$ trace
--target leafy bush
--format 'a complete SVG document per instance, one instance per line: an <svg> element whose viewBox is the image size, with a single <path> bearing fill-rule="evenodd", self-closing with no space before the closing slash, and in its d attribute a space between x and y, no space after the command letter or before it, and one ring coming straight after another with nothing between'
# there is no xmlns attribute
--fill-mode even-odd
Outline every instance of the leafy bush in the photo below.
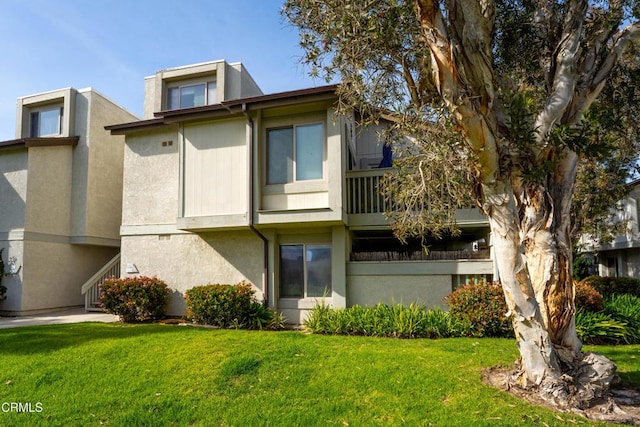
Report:
<svg viewBox="0 0 640 427"><path fill-rule="evenodd" d="M279 315L255 300L255 292L250 284L243 282L235 285L225 284L210 284L194 287L188 290L185 295L186 299L187 316L193 323L216 326L223 328L232 327L239 328L278 329L283 327L284 319Z"/></svg>
<svg viewBox="0 0 640 427"><path fill-rule="evenodd" d="M139 277L115 278L107 279L101 286L100 304L109 313L117 315L125 322L140 322L159 319L164 316L169 295L169 291L165 282L155 277L137 276Z"/></svg>
<svg viewBox="0 0 640 427"><path fill-rule="evenodd" d="M590 276L585 279L582 282L590 285L600 293L604 298L614 295L629 294L631 295L640 296L640 279L625 277L610 277Z"/></svg>
<svg viewBox="0 0 640 427"><path fill-rule="evenodd" d="M575 305L577 309L581 309L592 312L600 312L604 309L603 303L604 303L602 295L592 286L587 283L574 281L575 291Z"/></svg>
<svg viewBox="0 0 640 427"><path fill-rule="evenodd" d="M608 315L615 319L626 323L629 328L628 338L627 342L632 343L640 343L640 297L626 294L622 295L616 295L607 299L605 303L604 312Z"/></svg>
<svg viewBox="0 0 640 427"><path fill-rule="evenodd" d="M633 335L631 330L625 322L614 318L611 315L604 313L591 312L583 310L578 310L576 314L576 332L579 339L584 343L600 345L608 343L615 344L622 342L628 343L633 341Z"/></svg>
<svg viewBox="0 0 640 427"><path fill-rule="evenodd" d="M357 305L345 309L341 308L334 309L321 300L310 312L304 322L305 329L313 333L343 335L354 335L405 338L439 338L453 336L457 334L458 329L448 312L437 309L426 310L423 306L412 304L408 306L378 304L374 306L364 307Z"/></svg>
<svg viewBox="0 0 640 427"><path fill-rule="evenodd" d="M502 288L498 283L488 283L480 280L477 284L468 284L461 287L446 297L449 307L449 311L452 317L462 328L462 334L466 336L483 337L514 337L510 319L506 318L507 308Z"/></svg>

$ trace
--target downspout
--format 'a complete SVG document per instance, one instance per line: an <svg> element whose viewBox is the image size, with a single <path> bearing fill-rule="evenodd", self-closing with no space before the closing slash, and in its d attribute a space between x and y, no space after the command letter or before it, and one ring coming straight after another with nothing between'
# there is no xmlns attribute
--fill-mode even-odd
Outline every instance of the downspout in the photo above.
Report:
<svg viewBox="0 0 640 427"><path fill-rule="evenodd" d="M246 103L242 103L242 112L245 116L249 125L249 173L249 219L248 223L249 227L263 242L263 276L262 280L263 284L263 297L265 306L269 308L269 272L268 268L269 262L268 249L269 251L268 240L254 225L254 196L255 192L254 177L255 172L254 151L254 143L253 132L254 122L248 112Z"/></svg>

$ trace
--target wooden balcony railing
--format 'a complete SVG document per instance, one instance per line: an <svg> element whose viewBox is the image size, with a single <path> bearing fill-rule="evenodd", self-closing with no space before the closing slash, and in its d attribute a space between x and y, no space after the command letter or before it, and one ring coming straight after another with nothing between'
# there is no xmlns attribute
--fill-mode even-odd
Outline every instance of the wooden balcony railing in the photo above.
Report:
<svg viewBox="0 0 640 427"><path fill-rule="evenodd" d="M386 169L370 169L372 170L351 171L347 172L346 177L347 209L347 214L367 214L384 213L387 207L387 205L379 190L380 181L383 176Z"/></svg>

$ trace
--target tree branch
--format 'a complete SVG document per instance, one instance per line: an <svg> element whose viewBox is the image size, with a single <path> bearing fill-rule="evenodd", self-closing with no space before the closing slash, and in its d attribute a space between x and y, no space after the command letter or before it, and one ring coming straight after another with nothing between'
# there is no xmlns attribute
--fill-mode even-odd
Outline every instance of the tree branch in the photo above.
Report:
<svg viewBox="0 0 640 427"><path fill-rule="evenodd" d="M577 81L576 68L580 46L580 40L582 25L587 10L588 2L584 0L574 0L569 2L568 11L564 24L562 37L554 56L554 61L556 65L551 88L551 92L547 98L547 102L536 119L534 126L537 131L539 146L544 147L544 142L554 124L560 120L572 99ZM544 150L539 150L536 156L540 157Z"/></svg>

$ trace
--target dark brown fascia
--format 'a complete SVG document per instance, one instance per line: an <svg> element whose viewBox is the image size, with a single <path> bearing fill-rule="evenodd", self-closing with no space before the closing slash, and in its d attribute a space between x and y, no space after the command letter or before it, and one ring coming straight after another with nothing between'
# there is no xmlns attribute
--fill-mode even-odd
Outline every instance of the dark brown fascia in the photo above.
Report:
<svg viewBox="0 0 640 427"><path fill-rule="evenodd" d="M110 131L112 135L124 135L130 132L143 131L158 129L168 126L162 118L156 118L154 119L142 120L138 121L112 125L105 126L105 130Z"/></svg>
<svg viewBox="0 0 640 427"><path fill-rule="evenodd" d="M107 126L104 128L115 135L121 135L131 132L152 130L181 122L192 121L222 117L239 116L243 115L243 105L249 106L253 109L293 105L303 103L335 100L337 85L324 86L250 97L227 101L217 104L183 109L169 110L153 113L156 118L152 119Z"/></svg>
<svg viewBox="0 0 640 427"><path fill-rule="evenodd" d="M72 137L46 137L24 138L13 140L4 141L0 142L0 149L10 149L36 147L66 146L76 146L79 141L79 136L74 136Z"/></svg>

